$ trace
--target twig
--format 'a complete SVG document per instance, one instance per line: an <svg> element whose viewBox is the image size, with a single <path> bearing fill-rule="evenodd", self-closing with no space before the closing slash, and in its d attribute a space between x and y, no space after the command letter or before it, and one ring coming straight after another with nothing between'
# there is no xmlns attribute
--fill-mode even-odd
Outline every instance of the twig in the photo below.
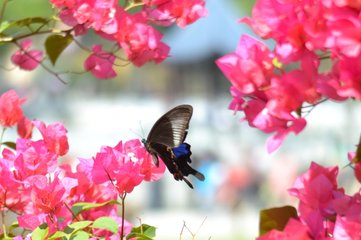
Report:
<svg viewBox="0 0 361 240"><path fill-rule="evenodd" d="M4 0L0 13L0 22L4 21L3 20L4 15L6 6L8 2L8 0Z"/></svg>
<svg viewBox="0 0 361 240"><path fill-rule="evenodd" d="M39 61L32 56L24 49L15 41L12 41L15 45L25 53L28 57L37 62L48 72L53 75L60 81L64 84L67 84L67 82L66 82L60 77L58 73L55 72L48 67L41 61Z"/></svg>

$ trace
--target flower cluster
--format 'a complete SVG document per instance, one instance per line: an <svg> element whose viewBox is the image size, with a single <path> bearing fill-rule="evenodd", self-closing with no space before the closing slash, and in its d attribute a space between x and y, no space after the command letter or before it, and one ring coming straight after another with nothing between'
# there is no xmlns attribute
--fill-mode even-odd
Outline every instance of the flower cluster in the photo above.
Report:
<svg viewBox="0 0 361 240"><path fill-rule="evenodd" d="M361 196L360 192L350 196L346 194L343 188L339 187L337 183L338 167L331 167L327 168L312 162L309 170L298 178L293 187L289 190L289 194L299 199L298 214L298 218L290 218L283 230L272 230L257 239L259 240L280 239L359 239L361 230Z"/></svg>
<svg viewBox="0 0 361 240"><path fill-rule="evenodd" d="M239 21L251 26L255 33L264 39L275 39L275 48L271 51L268 46L248 36L242 36L235 53L224 56L217 60L217 64L232 84L231 93L233 100L229 107L235 111L242 111L245 115L244 120L248 121L250 126L257 128L266 133L275 133L267 142L267 148L269 152L276 150L291 131L297 134L305 128L306 122L302 113L305 108L313 106L326 99L342 101L351 98L361 100L361 46L359 29L361 25L360 13L361 5L352 1L296 1L258 0L253 10L253 18L245 17Z"/></svg>
<svg viewBox="0 0 361 240"><path fill-rule="evenodd" d="M0 123L4 130L17 125L19 130L19 137L13 150L8 146L12 145L1 140L1 146L5 146L0 159L0 210L4 212L11 211L18 214L19 227L32 230L45 222L49 227L49 235L59 230L63 230L67 225L74 221L74 214L71 210L72 206L78 202L103 203L116 200L118 196L122 196L133 191L133 189L143 181L156 181L162 176L165 170L164 163L156 167L147 151L138 139L131 140L124 143L120 142L114 147L103 147L94 158L87 159L79 158L76 166L65 163L59 166L58 160L68 152L69 147L67 135L67 131L61 123L53 123L48 125L38 120L31 121L24 117L21 107L25 100L18 97L15 91L10 90L0 96ZM113 218L121 225L123 223L117 213L116 204L104 204L104 206L89 210L76 216L76 220L94 220L102 216L108 216ZM33 128L39 130L41 138L36 140L31 139ZM113 234L102 231L94 231L93 235L101 234L102 237ZM131 230L129 223L125 222L128 227L125 228L125 235ZM72 172L72 166L76 168L76 172Z"/></svg>
<svg viewBox="0 0 361 240"><path fill-rule="evenodd" d="M47 53L53 52L54 58L58 57L64 47L76 36L87 34L89 30L93 30L98 36L115 43L115 45L123 50L128 60L138 67L143 65L148 62L152 61L159 63L168 57L170 48L162 40L163 34L154 27L154 25L169 26L174 23L183 28L199 19L207 14L204 0L187 0L181 1L167 0L121 1L113 0L50 0L50 3L59 10L58 16L65 24L71 28L66 31L65 41L55 42L54 48L59 43L58 49L47 49ZM111 52L103 51L101 45L94 45L91 53L86 60L84 64L84 68L89 71L96 77L100 79L114 78L117 75L114 69L116 57L113 51ZM20 49L14 53L11 59L14 64L25 70L32 70L38 66L42 59L42 52L39 50L30 50L32 40L28 39L19 44ZM57 38L60 39L58 34Z"/></svg>

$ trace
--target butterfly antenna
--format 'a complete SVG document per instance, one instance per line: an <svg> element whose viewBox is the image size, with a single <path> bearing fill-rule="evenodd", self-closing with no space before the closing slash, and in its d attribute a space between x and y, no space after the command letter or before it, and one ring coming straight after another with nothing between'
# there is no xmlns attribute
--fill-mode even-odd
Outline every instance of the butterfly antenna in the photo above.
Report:
<svg viewBox="0 0 361 240"><path fill-rule="evenodd" d="M142 138L144 138L145 134L144 130L142 126L141 121L139 121L139 125L142 133Z"/></svg>
<svg viewBox="0 0 361 240"><path fill-rule="evenodd" d="M129 130L140 138L143 138L143 136L135 131L131 129Z"/></svg>

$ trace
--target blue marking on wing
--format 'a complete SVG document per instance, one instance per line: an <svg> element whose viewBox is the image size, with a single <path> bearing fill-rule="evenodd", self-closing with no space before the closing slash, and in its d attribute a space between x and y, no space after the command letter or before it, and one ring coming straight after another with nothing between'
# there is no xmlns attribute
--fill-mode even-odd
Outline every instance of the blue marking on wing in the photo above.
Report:
<svg viewBox="0 0 361 240"><path fill-rule="evenodd" d="M177 159L183 157L189 157L191 155L190 146L190 145L186 143L183 143L177 147L173 148L172 149L173 153Z"/></svg>

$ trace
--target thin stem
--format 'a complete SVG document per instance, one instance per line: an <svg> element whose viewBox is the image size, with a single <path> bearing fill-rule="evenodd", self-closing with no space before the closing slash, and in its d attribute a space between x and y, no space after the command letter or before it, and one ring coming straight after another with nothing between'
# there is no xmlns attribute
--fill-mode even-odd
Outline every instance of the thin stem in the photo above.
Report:
<svg viewBox="0 0 361 240"><path fill-rule="evenodd" d="M28 57L37 62L42 66L44 70L45 70L56 77L56 78L64 84L67 84L67 82L66 82L60 77L58 73L55 72L48 67L41 61L39 61L29 54L26 50L22 48L20 44L19 44L15 41L13 41L14 44L25 53Z"/></svg>
<svg viewBox="0 0 361 240"><path fill-rule="evenodd" d="M124 11L128 11L133 8L136 7L144 5L144 2L142 1L138 3L132 3L124 9L126 10Z"/></svg>
<svg viewBox="0 0 361 240"><path fill-rule="evenodd" d="M3 20L4 15L6 6L8 2L8 0L4 0L0 13L0 22L4 21Z"/></svg>
<svg viewBox="0 0 361 240"><path fill-rule="evenodd" d="M2 209L1 213L1 217L2 225L3 230L4 238L7 238L6 230L5 219L5 213Z"/></svg>
<svg viewBox="0 0 361 240"><path fill-rule="evenodd" d="M6 128L3 128L0 135L0 151L1 149L3 143L3 139Z"/></svg>
<svg viewBox="0 0 361 240"><path fill-rule="evenodd" d="M77 221L81 221L80 220L73 212L67 203L64 202L65 207L67 208L72 215L73 219L76 219Z"/></svg>
<svg viewBox="0 0 361 240"><path fill-rule="evenodd" d="M32 32L22 35L14 37L9 37L7 36L0 38L0 42L4 42L4 43L8 42L12 42L17 41L21 39L28 38L28 37L40 34L58 33L64 33L66 34L72 31L72 29L65 30L53 29L49 29L51 30L38 31Z"/></svg>
<svg viewBox="0 0 361 240"><path fill-rule="evenodd" d="M126 193L124 193L123 196L120 196L121 200L122 209L121 213L122 217L121 235L120 239L123 240L124 234L124 225L125 219L124 221L125 217L125 201Z"/></svg>

